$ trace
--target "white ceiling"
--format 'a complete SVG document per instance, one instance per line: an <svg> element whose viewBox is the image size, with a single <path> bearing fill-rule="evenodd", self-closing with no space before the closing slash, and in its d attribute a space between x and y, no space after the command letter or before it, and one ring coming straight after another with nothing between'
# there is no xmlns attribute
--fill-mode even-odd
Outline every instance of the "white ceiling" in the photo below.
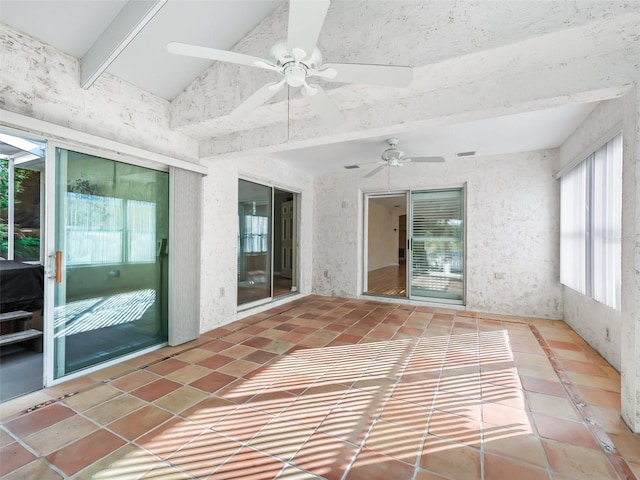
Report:
<svg viewBox="0 0 640 480"><path fill-rule="evenodd" d="M341 170L345 165L375 163L386 146L384 139L397 135L400 140L399 147L409 156L441 155L451 162L456 158L456 152L475 150L479 156L537 150L558 147L592 110L596 104L575 104L564 107L414 131L274 153L275 157L310 172L317 173ZM229 50L286 0L169 0L109 67L108 72L166 99L173 99L210 65L209 61L171 55L164 48L169 41L178 41ZM127 3L123 0L0 0L0 21L80 59L91 47Z"/></svg>
<svg viewBox="0 0 640 480"><path fill-rule="evenodd" d="M213 62L212 61L176 56L167 52L164 46L172 40L223 49L230 49L280 4L282 0L169 0L109 67L106 71L145 90L169 100L174 98ZM61 50L80 60L128 2L122 0L0 0L0 21Z"/></svg>
<svg viewBox="0 0 640 480"><path fill-rule="evenodd" d="M559 147L576 128L582 123L598 103L570 105L551 109L530 112L426 129L395 135L389 135L312 147L290 150L273 154L273 156L288 162L303 170L318 173L334 171L348 165L359 165L376 163L380 158L382 151L389 147L385 140L391 136L399 138L398 148L404 151L407 156L444 156L447 162L455 159L458 152L476 151L478 156L483 156L540 150ZM371 165L363 168L363 173L375 167Z"/></svg>

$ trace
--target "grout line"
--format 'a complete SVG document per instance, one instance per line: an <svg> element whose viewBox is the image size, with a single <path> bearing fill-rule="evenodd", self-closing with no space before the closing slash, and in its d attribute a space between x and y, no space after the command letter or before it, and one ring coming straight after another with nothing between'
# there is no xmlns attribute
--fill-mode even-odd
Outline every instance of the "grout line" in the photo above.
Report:
<svg viewBox="0 0 640 480"><path fill-rule="evenodd" d="M592 409L584 400L560 363L557 357L534 324L528 324L531 331L542 348L569 397L577 409L585 424L618 475L625 480L635 480L636 477L619 451L605 430L595 419Z"/></svg>

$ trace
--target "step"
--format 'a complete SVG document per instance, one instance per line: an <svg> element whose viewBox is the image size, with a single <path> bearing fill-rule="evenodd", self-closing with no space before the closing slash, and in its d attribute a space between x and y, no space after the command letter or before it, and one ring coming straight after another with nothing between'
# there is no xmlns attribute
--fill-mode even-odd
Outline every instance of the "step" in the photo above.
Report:
<svg viewBox="0 0 640 480"><path fill-rule="evenodd" d="M2 322L29 319L33 317L33 313L21 310L7 312L0 314L0 323Z"/></svg>
<svg viewBox="0 0 640 480"><path fill-rule="evenodd" d="M7 334L0 336L0 347L11 344L30 341L29 348L37 352L42 352L42 342L43 332L33 329L23 331Z"/></svg>

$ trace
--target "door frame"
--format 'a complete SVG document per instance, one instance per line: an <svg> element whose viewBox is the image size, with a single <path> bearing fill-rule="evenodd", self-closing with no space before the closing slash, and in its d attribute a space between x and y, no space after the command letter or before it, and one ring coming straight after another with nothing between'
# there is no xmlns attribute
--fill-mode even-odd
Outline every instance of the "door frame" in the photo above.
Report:
<svg viewBox="0 0 640 480"><path fill-rule="evenodd" d="M361 277L359 295L371 297L377 297L387 300L401 300L414 301L423 304L439 304L461 306L465 306L467 299L467 252L468 248L467 235L468 228L467 207L467 183L446 184L437 186L401 188L394 190L361 190L362 208L359 209L363 216L362 221L360 272ZM412 251L410 247L412 227L411 202L411 193L417 192L445 190L460 189L462 193L463 235L463 268L462 301L443 298L411 296L410 291L410 283ZM407 219L406 226L407 230L406 261L406 296L385 296L367 292L368 284L368 230L369 198L401 196L406 194L406 203Z"/></svg>
<svg viewBox="0 0 640 480"><path fill-rule="evenodd" d="M69 142L48 139L46 144L44 194L42 200L44 204L44 239L42 251L44 272L43 328L44 332L43 350L44 356L43 377L43 384L45 388L74 379L159 349L167 345L166 342L139 350L57 378L55 376L54 319L56 279L56 227L57 223L56 210L56 195L57 169L56 149L62 149L99 157L107 160L125 163L158 171L169 172L169 165L161 164L148 160L126 155L118 155L111 151L98 148L82 146ZM171 213L171 202L168 209Z"/></svg>
<svg viewBox="0 0 640 480"><path fill-rule="evenodd" d="M410 196L411 190L393 190L395 191L377 192L363 192L363 225L362 260L361 264L362 272L362 288L361 294L369 296L378 296L386 298L393 298L398 299L409 298L408 282L409 268L407 264L405 279L405 289L406 293L404 296L398 295L385 295L368 292L368 270L369 250L368 246L369 230L369 201L374 198L397 197L405 196L405 209L407 216L407 232L410 232L410 220L409 216ZM407 245L405 245L405 257L406 259L409 251L408 246L408 236L407 238Z"/></svg>

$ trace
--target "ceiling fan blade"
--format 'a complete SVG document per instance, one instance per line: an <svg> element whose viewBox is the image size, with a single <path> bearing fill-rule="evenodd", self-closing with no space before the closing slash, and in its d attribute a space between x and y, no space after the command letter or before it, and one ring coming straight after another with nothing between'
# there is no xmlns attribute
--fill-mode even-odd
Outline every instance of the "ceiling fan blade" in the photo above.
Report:
<svg viewBox="0 0 640 480"><path fill-rule="evenodd" d="M236 118L240 118L245 116L255 109L259 107L275 95L281 89L285 82L273 82L264 85L241 103L238 107L231 112L230 116Z"/></svg>
<svg viewBox="0 0 640 480"><path fill-rule="evenodd" d="M174 54L220 61L244 65L261 68L272 69L268 62L260 58L234 52L176 42L169 42L166 47L168 52Z"/></svg>
<svg viewBox="0 0 640 480"><path fill-rule="evenodd" d="M330 2L330 0L290 0L289 7L287 46L288 51L293 54L293 48L302 49L306 54L304 58L308 58L312 54L317 42Z"/></svg>
<svg viewBox="0 0 640 480"><path fill-rule="evenodd" d="M369 178L375 175L383 169L385 168L386 164L386 162L385 161L385 165L381 165L377 167L376 168L365 175L364 178Z"/></svg>
<svg viewBox="0 0 640 480"><path fill-rule="evenodd" d="M310 86L318 91L313 95L305 95L312 108L321 118L325 124L330 127L335 127L344 124L346 120L338 108L325 91L318 84L314 84Z"/></svg>
<svg viewBox="0 0 640 480"><path fill-rule="evenodd" d="M329 68L335 70L338 74L333 78L327 78L327 81L343 83L356 83L397 87L405 87L409 85L413 78L413 68L405 66L377 65L370 64L322 64L323 70Z"/></svg>
<svg viewBox="0 0 640 480"><path fill-rule="evenodd" d="M412 157L409 159L404 159L403 161L405 162L410 161L414 163L440 163L445 162L445 158L440 156L425 156L421 157Z"/></svg>

